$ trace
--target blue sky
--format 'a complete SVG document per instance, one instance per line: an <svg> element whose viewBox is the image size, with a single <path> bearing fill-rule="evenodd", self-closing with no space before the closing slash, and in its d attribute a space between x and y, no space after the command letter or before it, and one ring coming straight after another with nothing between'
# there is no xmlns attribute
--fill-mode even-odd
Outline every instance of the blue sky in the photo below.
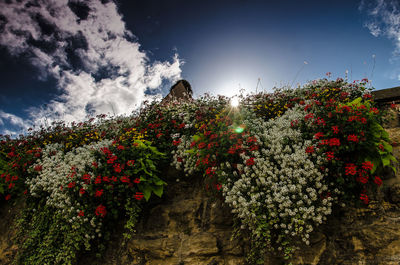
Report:
<svg viewBox="0 0 400 265"><path fill-rule="evenodd" d="M288 1L226 0L212 1L172 1L92 0L88 1L66 0L39 0L35 1L4 1L0 5L0 133L17 133L30 126L61 119L68 122L84 119L87 114L129 114L144 100L157 96L165 96L171 84L181 78L188 80L192 85L196 97L204 93L232 95L239 92L239 87L254 93L259 77L261 82L259 89L270 91L275 86L302 84L311 80L325 77L325 72L331 72L333 78L347 76L350 81L365 78L371 79L371 86L378 89L400 86L400 19L399 6L396 1L375 0L365 1Z"/></svg>

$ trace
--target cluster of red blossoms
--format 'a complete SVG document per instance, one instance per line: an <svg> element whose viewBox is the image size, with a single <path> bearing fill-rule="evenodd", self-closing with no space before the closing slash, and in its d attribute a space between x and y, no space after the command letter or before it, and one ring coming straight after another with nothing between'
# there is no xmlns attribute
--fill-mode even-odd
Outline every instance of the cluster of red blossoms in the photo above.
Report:
<svg viewBox="0 0 400 265"><path fill-rule="evenodd" d="M308 130L314 131L313 138L316 142L315 144L307 147L305 152L309 154L316 152L325 155L328 167L333 165L332 161L341 161L344 165L343 172L346 177L354 176L354 180L348 179L348 181L355 181L361 185L363 192L371 178L376 185L380 186L383 182L379 176L371 176L373 165L371 161L366 161L358 166L351 160L356 158L350 154L351 150L357 150L357 145L366 141L366 135L365 133L368 129L368 121L366 117L380 113L376 108L368 108L362 103L351 105L342 105L333 98L324 101L314 100L303 108L307 113L305 116L303 123ZM369 202L365 191L360 195L360 199L365 203ZM298 124L297 120L296 123L292 123L292 127ZM380 145L380 150L383 151L384 147ZM370 95L363 98L369 99ZM335 166L339 165L335 162Z"/></svg>

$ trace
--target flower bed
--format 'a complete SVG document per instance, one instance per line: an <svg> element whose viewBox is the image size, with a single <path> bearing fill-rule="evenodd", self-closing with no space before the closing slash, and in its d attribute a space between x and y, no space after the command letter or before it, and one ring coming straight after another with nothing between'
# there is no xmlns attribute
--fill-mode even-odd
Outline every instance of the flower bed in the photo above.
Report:
<svg viewBox="0 0 400 265"><path fill-rule="evenodd" d="M252 246L248 258L250 264L262 263L264 254L274 250L289 259L296 248L302 244L309 244L310 233L328 218L335 206L351 203L367 204L382 182L383 169L395 161L388 135L380 125L382 115L376 107L363 82L350 84L341 79L333 81L321 79L294 90L282 89L270 94L241 96L239 107L230 107L230 98L205 96L189 102L172 102L166 105L151 102L131 116L107 119L102 115L83 123L68 125L57 123L14 140L3 136L0 149L0 191L7 201L20 197L26 200L26 208L19 222L20 229L18 262L22 264L39 264L52 263L73 264L80 253L92 249L101 253L117 219L126 218L126 229L132 232L142 210L153 193L161 198L166 181L161 178L159 170L169 164L183 171L187 177L196 174L204 175L204 186L212 196L222 198L231 208L241 228L249 232Z"/></svg>

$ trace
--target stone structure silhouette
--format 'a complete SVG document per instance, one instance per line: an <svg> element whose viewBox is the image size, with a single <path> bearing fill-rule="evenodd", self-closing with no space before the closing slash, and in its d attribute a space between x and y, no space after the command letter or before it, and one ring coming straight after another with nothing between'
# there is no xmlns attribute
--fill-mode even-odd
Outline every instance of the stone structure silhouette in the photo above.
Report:
<svg viewBox="0 0 400 265"><path fill-rule="evenodd" d="M180 100L188 101L192 99L192 96L193 92L191 86L189 82L185 80L179 80L172 86L169 93L161 102L161 104L164 104L175 100L182 101Z"/></svg>

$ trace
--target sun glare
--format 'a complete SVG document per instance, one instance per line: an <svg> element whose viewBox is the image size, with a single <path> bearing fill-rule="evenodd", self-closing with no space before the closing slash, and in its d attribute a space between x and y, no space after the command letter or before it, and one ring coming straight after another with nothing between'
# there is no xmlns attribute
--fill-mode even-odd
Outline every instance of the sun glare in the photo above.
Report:
<svg viewBox="0 0 400 265"><path fill-rule="evenodd" d="M239 106L239 98L237 96L233 96L235 97L232 97L230 101L230 105L235 108Z"/></svg>

